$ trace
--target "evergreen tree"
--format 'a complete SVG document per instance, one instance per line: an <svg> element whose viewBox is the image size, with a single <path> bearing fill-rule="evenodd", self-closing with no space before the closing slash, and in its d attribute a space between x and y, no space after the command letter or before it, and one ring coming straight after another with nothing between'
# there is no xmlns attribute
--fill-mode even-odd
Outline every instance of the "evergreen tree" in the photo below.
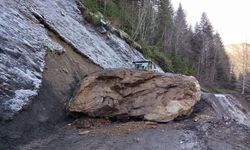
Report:
<svg viewBox="0 0 250 150"><path fill-rule="evenodd" d="M160 0L159 3L159 24L158 37L159 41L158 45L160 45L160 47L164 52L171 53L173 48L173 37L174 31L173 33L174 28L173 19L173 11L172 6L169 0Z"/></svg>
<svg viewBox="0 0 250 150"><path fill-rule="evenodd" d="M201 74L201 51L203 43L202 36L202 31L200 26L197 22L194 29L194 31L191 42L193 54L192 59L193 57L193 65L195 69L196 67L196 74L197 72L196 76L200 82L201 78L200 76Z"/></svg>
<svg viewBox="0 0 250 150"><path fill-rule="evenodd" d="M204 83L209 84L213 84L215 75L214 66L215 68L216 56L216 52L214 47L213 32L213 28L206 14L207 13L203 13L201 19L200 25L201 29L202 42L202 46L200 54L200 75L199 73L200 78Z"/></svg>
<svg viewBox="0 0 250 150"><path fill-rule="evenodd" d="M187 25L186 16L183 9L182 8L181 4L179 4L179 7L174 18L174 28L175 26L174 35L174 53L175 55L179 55L182 57L186 57L189 61L192 59L191 57L193 54L191 43L193 34L192 27Z"/></svg>
<svg viewBox="0 0 250 150"><path fill-rule="evenodd" d="M217 56L216 60L216 79L217 81L221 81L223 85L230 85L228 84L230 81L230 65L228 56L226 55L224 46L219 33L217 32L214 36L214 41L215 49L217 53L216 56Z"/></svg>
<svg viewBox="0 0 250 150"><path fill-rule="evenodd" d="M183 9L182 8L181 4L179 4L179 7L176 14L174 18L174 25L175 29L174 36L174 47L175 55L182 53L183 53L184 49L186 49L190 48L189 45L190 44L188 40L189 40L187 36L188 32L188 26L186 21L186 17Z"/></svg>

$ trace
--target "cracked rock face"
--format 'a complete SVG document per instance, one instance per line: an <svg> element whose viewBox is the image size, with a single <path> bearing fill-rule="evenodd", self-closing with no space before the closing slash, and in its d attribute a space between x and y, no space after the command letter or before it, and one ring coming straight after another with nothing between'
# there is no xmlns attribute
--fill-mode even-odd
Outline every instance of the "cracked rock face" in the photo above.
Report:
<svg viewBox="0 0 250 150"><path fill-rule="evenodd" d="M140 117L146 120L161 122L168 122L178 117L187 115L192 111L192 107L200 100L200 87L197 81L194 77L182 76L183 75L165 74L132 70L107 70L95 73L85 78L81 83L80 89L72 100L69 105L69 110L73 112L82 112L94 117L115 117L117 116Z"/></svg>
<svg viewBox="0 0 250 150"><path fill-rule="evenodd" d="M23 8L22 6L14 2L10 3L6 1L7 2L0 2L0 118L7 118L12 116L14 112L20 111L23 107L29 104L31 98L37 95L38 90L41 84L42 73L45 65L44 57L46 52L46 47L50 47L52 49L56 51L63 51L62 47L58 44L54 42L48 37L47 32L39 23L38 25L35 19L28 13L25 15L18 10L17 7Z"/></svg>

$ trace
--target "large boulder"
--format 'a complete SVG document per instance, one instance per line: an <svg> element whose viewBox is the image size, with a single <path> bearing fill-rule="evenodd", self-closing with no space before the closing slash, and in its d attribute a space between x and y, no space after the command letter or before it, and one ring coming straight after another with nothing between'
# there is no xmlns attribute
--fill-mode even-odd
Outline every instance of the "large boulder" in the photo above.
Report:
<svg viewBox="0 0 250 150"><path fill-rule="evenodd" d="M193 77L174 74L166 73L158 73L133 70L103 70L103 71L92 74L85 78L81 83L80 87L75 96L69 103L69 111L74 112L82 112L94 117L115 117L119 116L140 117L146 120L161 122L168 122L178 117L188 115L192 111L192 107L200 100L200 94L201 96L200 87L198 81Z"/></svg>

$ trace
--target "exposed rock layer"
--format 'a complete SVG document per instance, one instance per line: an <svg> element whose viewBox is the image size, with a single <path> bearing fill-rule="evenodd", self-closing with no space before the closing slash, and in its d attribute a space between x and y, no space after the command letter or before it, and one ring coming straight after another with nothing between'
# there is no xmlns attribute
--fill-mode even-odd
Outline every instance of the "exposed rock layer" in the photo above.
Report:
<svg viewBox="0 0 250 150"><path fill-rule="evenodd" d="M37 96L41 87L44 76L43 75L44 69L47 68L45 60L45 56L47 52L53 52L65 55L65 47L50 37L48 31L52 31L62 41L68 45L76 52L85 58L89 59L90 62L103 68L131 68L133 61L145 59L144 58L141 53L127 43L116 35L109 32L102 34L98 33L91 25L86 23L77 4L78 0L57 0L53 1L49 0L42 1L38 0L29 1L25 0L14 0L10 1L0 0L0 85L0 119L7 119L12 118L15 113L20 111L31 103L33 98Z"/></svg>
<svg viewBox="0 0 250 150"><path fill-rule="evenodd" d="M107 70L95 73L87 77L81 82L81 86L76 95L70 103L69 110L75 112L82 112L95 117L109 117L122 116L141 117L145 119L160 122L167 122L174 119L179 116L187 115L191 112L192 108L200 98L200 87L197 81L194 77L182 76L183 75L166 74L133 70Z"/></svg>

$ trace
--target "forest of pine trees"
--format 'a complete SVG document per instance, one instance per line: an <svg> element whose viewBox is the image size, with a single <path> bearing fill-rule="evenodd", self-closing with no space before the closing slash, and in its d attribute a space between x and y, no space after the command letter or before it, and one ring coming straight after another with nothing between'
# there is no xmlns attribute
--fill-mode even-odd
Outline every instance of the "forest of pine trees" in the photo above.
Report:
<svg viewBox="0 0 250 150"><path fill-rule="evenodd" d="M134 40L142 45L144 56L152 60L160 66L164 71L168 72L179 73L196 76L202 85L207 86L214 86L218 85L227 88L233 87L231 83L230 65L226 54L222 40L219 33L214 31L214 29L206 13L202 14L200 22L194 27L190 26L187 22L185 13L180 3L178 10L174 10L170 0L92 0L82 0L84 4L93 12L101 12L107 19L111 21L112 25L127 32Z"/></svg>

